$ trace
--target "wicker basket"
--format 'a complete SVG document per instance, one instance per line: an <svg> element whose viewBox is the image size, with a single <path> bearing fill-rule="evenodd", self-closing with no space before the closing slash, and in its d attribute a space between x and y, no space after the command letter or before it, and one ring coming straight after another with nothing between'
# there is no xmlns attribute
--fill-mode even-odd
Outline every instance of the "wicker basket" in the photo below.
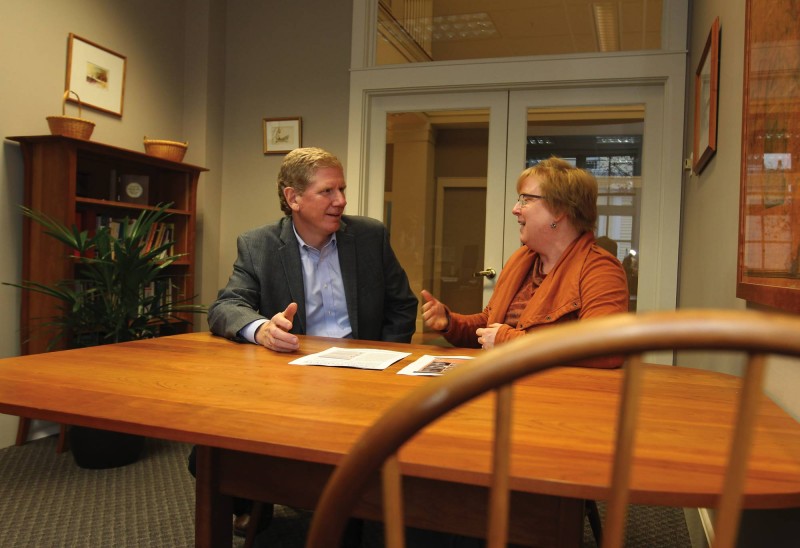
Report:
<svg viewBox="0 0 800 548"><path fill-rule="evenodd" d="M82 106L79 95L70 89L64 92L62 103L62 116L50 116L46 117L52 135L60 135L87 140L89 140L96 123L80 118L82 111ZM66 102L70 94L75 95L78 103L78 117L70 117L65 115Z"/></svg>
<svg viewBox="0 0 800 548"><path fill-rule="evenodd" d="M144 142L145 152L150 155L177 162L182 161L188 147L188 142L179 142L167 140L158 140L148 139L145 135Z"/></svg>

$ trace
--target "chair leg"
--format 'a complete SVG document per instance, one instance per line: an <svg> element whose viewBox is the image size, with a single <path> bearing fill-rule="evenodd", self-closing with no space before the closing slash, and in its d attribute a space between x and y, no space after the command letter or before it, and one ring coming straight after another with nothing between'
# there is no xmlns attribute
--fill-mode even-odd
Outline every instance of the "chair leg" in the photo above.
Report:
<svg viewBox="0 0 800 548"><path fill-rule="evenodd" d="M597 504L594 500L586 500L586 512L594 538L598 547L602 547L602 524Z"/></svg>
<svg viewBox="0 0 800 548"><path fill-rule="evenodd" d="M252 548L256 535L258 532L258 525L261 519L264 504L259 501L253 501L252 508L250 511L250 519L247 528L245 540L242 548Z"/></svg>
<svg viewBox="0 0 800 548"><path fill-rule="evenodd" d="M15 443L18 447L24 445L27 441L29 434L31 423L31 419L26 417L19 417L18 429ZM63 424L60 425L59 436L56 448L56 453L60 454L68 450L67 431L67 426Z"/></svg>
<svg viewBox="0 0 800 548"><path fill-rule="evenodd" d="M269 525L273 517L274 507L274 503L266 503L259 501L252 501L252 505L249 512L250 518L246 530L245 540L243 544L243 548L252 548L254 542L257 535L266 529Z"/></svg>
<svg viewBox="0 0 800 548"><path fill-rule="evenodd" d="M67 425L60 425L58 443L57 441L56 453L60 454L68 450L69 450L68 435Z"/></svg>
<svg viewBox="0 0 800 548"><path fill-rule="evenodd" d="M24 417L19 417L18 430L17 429L16 445L19 446L24 445L27 441L30 429L31 419Z"/></svg>

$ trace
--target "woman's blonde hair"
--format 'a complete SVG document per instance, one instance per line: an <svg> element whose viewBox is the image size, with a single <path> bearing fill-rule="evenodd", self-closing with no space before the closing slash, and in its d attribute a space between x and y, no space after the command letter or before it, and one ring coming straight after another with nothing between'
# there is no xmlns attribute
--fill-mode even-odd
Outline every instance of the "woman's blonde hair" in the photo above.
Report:
<svg viewBox="0 0 800 548"><path fill-rule="evenodd" d="M582 232L594 232L597 221L597 201L598 187L596 179L590 172L573 166L561 158L553 156L523 171L520 175L517 182L517 191L519 192L523 181L534 174L541 179L539 191L550 210L555 214L565 214L575 228Z"/></svg>
<svg viewBox="0 0 800 548"><path fill-rule="evenodd" d="M284 195L284 189L288 187L294 188L297 193L303 195L317 171L322 168L337 168L343 171L343 166L337 157L323 149L311 147L293 149L285 157L278 172L277 184L281 210L288 216L291 215L292 211Z"/></svg>

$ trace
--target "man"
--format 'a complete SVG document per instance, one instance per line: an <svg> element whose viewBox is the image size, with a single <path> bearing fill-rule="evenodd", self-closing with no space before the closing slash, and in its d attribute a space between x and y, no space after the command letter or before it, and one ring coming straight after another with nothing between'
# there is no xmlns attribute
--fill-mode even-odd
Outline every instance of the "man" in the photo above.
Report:
<svg viewBox="0 0 800 548"><path fill-rule="evenodd" d="M388 341L409 342L413 333L418 302L410 289L407 277L390 247L388 233L383 224L370 218L344 215L346 186L342 165L335 156L319 148L300 148L287 153L278 174L278 194L285 217L275 223L246 232L237 239L238 256L228 283L209 310L208 319L211 332L236 340L253 342L279 352L292 352L299 348L298 334Z"/></svg>
<svg viewBox="0 0 800 548"><path fill-rule="evenodd" d="M344 215L346 186L342 165L335 156L320 148L298 148L287 154L278 173L278 193L284 217L277 222L243 233L237 240L238 255L226 287L220 291L217 300L209 309L208 320L212 333L239 341L248 341L278 352L292 352L299 348L298 334L386 341L409 342L414 332L418 301L410 289L407 277L390 246L388 232L381 222L365 217ZM235 500L237 518L233 524L240 531L248 526L248 501ZM267 518L258 528L265 528L272 513L267 506ZM190 456L190 470L194 473L194 450ZM351 534L357 537L359 528L356 522Z"/></svg>

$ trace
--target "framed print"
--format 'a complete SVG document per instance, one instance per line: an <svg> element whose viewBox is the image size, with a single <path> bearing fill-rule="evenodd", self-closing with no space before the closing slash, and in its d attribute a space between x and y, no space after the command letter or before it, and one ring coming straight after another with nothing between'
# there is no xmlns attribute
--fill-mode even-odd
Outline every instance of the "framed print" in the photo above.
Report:
<svg viewBox="0 0 800 548"><path fill-rule="evenodd" d="M124 92L126 72L126 57L104 47L71 33L69 35L66 89L71 90L78 94L83 105L121 117L123 112Z"/></svg>
<svg viewBox="0 0 800 548"><path fill-rule="evenodd" d="M121 174L117 190L118 198L121 201L140 204L148 204L149 176L145 175L131 174Z"/></svg>
<svg viewBox="0 0 800 548"><path fill-rule="evenodd" d="M745 50L738 259L736 296L741 299L794 312L800 312L800 139L797 132L800 127L800 33L800 3L792 0L747 0L745 22Z"/></svg>
<svg viewBox="0 0 800 548"><path fill-rule="evenodd" d="M302 130L300 117L294 117L292 118L267 118L263 119L263 150L264 154L284 154L302 146Z"/></svg>
<svg viewBox="0 0 800 548"><path fill-rule="evenodd" d="M700 174L716 151L717 145L717 134L719 59L719 18L715 18L706 42L705 47L696 71L695 82L695 91L693 169L694 174Z"/></svg>

